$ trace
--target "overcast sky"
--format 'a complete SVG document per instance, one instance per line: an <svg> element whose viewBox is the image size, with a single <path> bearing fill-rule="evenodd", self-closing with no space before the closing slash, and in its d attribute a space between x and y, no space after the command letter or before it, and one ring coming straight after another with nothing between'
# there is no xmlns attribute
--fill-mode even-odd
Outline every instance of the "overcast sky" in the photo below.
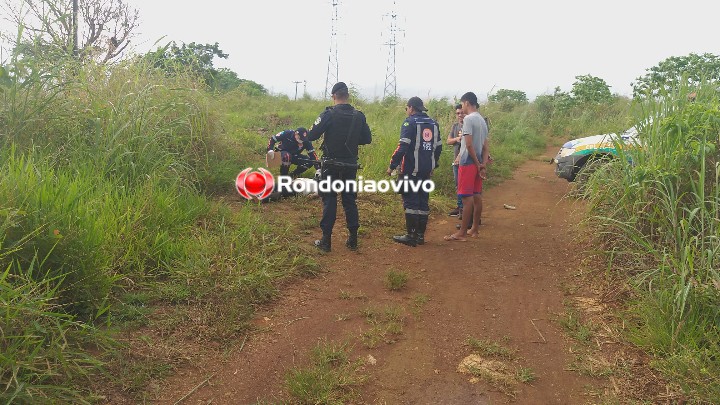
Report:
<svg viewBox="0 0 720 405"><path fill-rule="evenodd" d="M418 0L339 0L338 42L339 79L355 86L368 98L382 97L388 60L389 18L394 3L402 33L398 37L396 68L398 91L403 98L415 95L422 97L459 96L466 91L474 91L483 98L494 89L505 88L525 91L530 97L552 91L557 86L568 92L577 75L589 74L605 79L614 93L631 95L631 82L666 57L708 52L720 55L718 24L720 2L691 0L682 1L614 0L597 1L545 0L466 1ZM294 96L296 81L306 81L308 94L319 97L324 93L330 43L332 0L274 0L254 1L202 0L126 0L139 9L141 24L134 42L136 52L144 52L168 41L210 43L219 42L222 50L230 55L229 59L216 61L216 66L230 68L244 78L261 83L273 92Z"/></svg>

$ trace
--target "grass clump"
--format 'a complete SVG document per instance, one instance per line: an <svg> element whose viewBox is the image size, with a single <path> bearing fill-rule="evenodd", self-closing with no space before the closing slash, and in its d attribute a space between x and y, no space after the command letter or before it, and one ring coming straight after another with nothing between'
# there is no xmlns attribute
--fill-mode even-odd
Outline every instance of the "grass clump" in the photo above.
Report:
<svg viewBox="0 0 720 405"><path fill-rule="evenodd" d="M408 273L391 269L387 273L385 279L385 285L389 290L394 291L399 291L405 288L407 284L409 278Z"/></svg>
<svg viewBox="0 0 720 405"><path fill-rule="evenodd" d="M594 333L592 324L582 322L581 316L578 311L572 308L567 308L565 313L559 317L559 323L568 334L573 338L583 343L589 342Z"/></svg>
<svg viewBox="0 0 720 405"><path fill-rule="evenodd" d="M357 395L355 389L363 383L365 377L359 374L360 362L354 362L349 359L349 347L345 344L336 344L324 342L317 345L312 351L309 367L301 368L296 368L290 371L286 377L285 384L288 391L294 400L302 404L343 404L356 399Z"/></svg>
<svg viewBox="0 0 720 405"><path fill-rule="evenodd" d="M488 340L473 338L475 337L469 337L466 343L475 353L486 356L497 357L503 358L509 360L515 359L516 350L508 348L497 342Z"/></svg>
<svg viewBox="0 0 720 405"><path fill-rule="evenodd" d="M522 383L529 383L535 381L537 377L536 376L534 372L531 368L521 367L516 371L516 379Z"/></svg>
<svg viewBox="0 0 720 405"><path fill-rule="evenodd" d="M466 345L470 347L473 353L463 359L458 368L459 372L471 375L486 382L503 393L511 397L515 397L518 391L517 387L519 383L529 383L535 380L536 376L533 370L519 365L516 354L517 350L509 348L498 342L471 337L467 338Z"/></svg>
<svg viewBox="0 0 720 405"><path fill-rule="evenodd" d="M403 332L405 321L402 308L397 306L388 306L383 310L369 307L362 310L361 315L365 317L367 323L372 327L361 334L361 339L364 345L369 348L375 348L381 343L391 344L396 342L397 339Z"/></svg>
<svg viewBox="0 0 720 405"><path fill-rule="evenodd" d="M41 271L36 262L16 274L11 273L9 267L0 273L0 328L1 332L0 341L0 403L34 403L53 402L86 403L93 398L78 384L88 381L93 370L101 363L85 350L88 345L100 348L108 348L111 343L109 339L93 327L78 321L72 316L64 312L56 300L58 282L50 278L38 282L36 273ZM8 251L0 249L0 256ZM68 380L73 381L74 385L68 385Z"/></svg>

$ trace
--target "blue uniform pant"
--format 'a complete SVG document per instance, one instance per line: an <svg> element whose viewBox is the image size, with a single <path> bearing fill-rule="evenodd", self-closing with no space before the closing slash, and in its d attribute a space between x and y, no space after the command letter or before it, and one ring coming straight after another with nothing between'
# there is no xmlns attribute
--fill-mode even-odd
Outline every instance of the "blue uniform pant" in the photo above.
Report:
<svg viewBox="0 0 720 405"><path fill-rule="evenodd" d="M419 188L417 192L411 190L402 194L403 200L403 206L406 214L429 215L429 193ZM412 182L420 182L426 179L421 177L408 176L408 180Z"/></svg>
<svg viewBox="0 0 720 405"><path fill-rule="evenodd" d="M332 233L337 214L337 192L330 191L326 193L320 192L323 204L323 211L320 226L324 235L331 235ZM346 191L341 192L341 199L345 214L347 224L347 228L351 231L357 231L359 228L359 215L356 202L357 192L350 192ZM356 180L357 168L322 167L320 181L329 178L331 182L335 180Z"/></svg>

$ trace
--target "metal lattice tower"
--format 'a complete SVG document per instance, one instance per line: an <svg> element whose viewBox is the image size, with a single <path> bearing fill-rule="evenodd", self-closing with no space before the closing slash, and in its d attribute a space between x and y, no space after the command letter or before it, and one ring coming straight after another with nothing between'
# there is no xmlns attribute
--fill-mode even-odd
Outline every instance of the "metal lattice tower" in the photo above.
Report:
<svg viewBox="0 0 720 405"><path fill-rule="evenodd" d="M397 23L398 15L396 11L396 4L393 0L393 11L388 16L390 19L390 29L389 40L384 45L389 47L388 63L386 73L384 93L384 98L397 96L396 62L396 47L399 43L397 39L399 33L403 31L399 28Z"/></svg>
<svg viewBox="0 0 720 405"><path fill-rule="evenodd" d="M331 0L333 9L332 14L331 34L330 43L330 48L328 60L328 67L326 79L325 94L327 98L330 98L331 87L338 82L339 71L337 37L338 13L339 0Z"/></svg>

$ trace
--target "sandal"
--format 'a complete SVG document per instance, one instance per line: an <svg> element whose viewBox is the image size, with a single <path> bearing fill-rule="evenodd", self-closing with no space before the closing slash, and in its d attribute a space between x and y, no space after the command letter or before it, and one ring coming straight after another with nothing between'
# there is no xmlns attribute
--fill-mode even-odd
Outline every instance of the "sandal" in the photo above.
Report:
<svg viewBox="0 0 720 405"><path fill-rule="evenodd" d="M462 242L466 241L466 239L461 237L456 236L455 234L450 234L452 235L447 235L442 238L446 241L462 241Z"/></svg>

